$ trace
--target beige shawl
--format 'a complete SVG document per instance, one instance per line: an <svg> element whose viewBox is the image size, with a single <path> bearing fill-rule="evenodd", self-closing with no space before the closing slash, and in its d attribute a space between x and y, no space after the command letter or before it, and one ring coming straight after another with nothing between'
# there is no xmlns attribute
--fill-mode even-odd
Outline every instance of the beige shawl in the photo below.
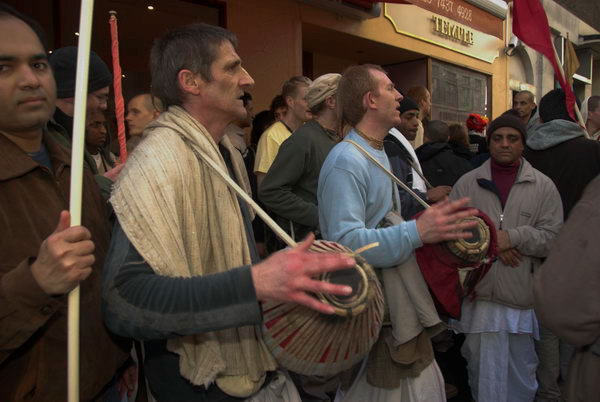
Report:
<svg viewBox="0 0 600 402"><path fill-rule="evenodd" d="M181 107L171 107L146 129L144 140L131 155L115 186L110 200L126 235L142 256L157 274L172 277L186 277L208 275L251 263L250 254L237 196L222 179L216 176L206 164L198 162L191 148L196 147L215 161L227 172L227 167L214 141L205 128ZM208 385L215 380L223 391L235 396L248 396L261 387L265 372L276 369L276 363L264 344L258 327L248 326L171 339L168 343L168 349L180 355L180 374L196 385ZM241 157L225 136L221 143L230 151L237 181L249 191L249 184Z"/></svg>

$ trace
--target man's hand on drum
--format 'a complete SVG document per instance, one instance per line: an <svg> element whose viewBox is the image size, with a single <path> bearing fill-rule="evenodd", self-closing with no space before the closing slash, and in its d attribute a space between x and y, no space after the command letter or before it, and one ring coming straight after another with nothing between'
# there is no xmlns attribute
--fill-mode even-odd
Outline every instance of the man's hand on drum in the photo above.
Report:
<svg viewBox="0 0 600 402"><path fill-rule="evenodd" d="M467 222L457 222L464 218L476 215L477 209L470 209L460 210L469 204L470 198L463 198L456 201L445 200L433 205L417 218L416 223L419 234L421 239L424 244L437 243L443 241L471 237L471 233L462 231L476 226L477 222L473 221Z"/></svg>
<svg viewBox="0 0 600 402"><path fill-rule="evenodd" d="M334 271L353 267L356 263L354 259L344 254L338 253L318 253L310 252L309 248L314 240L314 235L311 234L295 248L282 250L274 254L259 264L252 266L251 271L258 300L267 301L294 302L326 314L334 314L334 308L319 301L307 293L327 293L337 295L348 295L352 292L352 288L348 286L330 284L313 278L324 272Z"/></svg>

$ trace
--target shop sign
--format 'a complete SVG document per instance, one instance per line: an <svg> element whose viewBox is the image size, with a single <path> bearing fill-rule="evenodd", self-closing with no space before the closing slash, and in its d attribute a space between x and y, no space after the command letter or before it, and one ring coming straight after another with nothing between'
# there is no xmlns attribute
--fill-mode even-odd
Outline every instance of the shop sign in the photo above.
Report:
<svg viewBox="0 0 600 402"><path fill-rule="evenodd" d="M399 4L385 3L384 8L384 15L392 24L397 33L431 43L487 62L492 63L504 46L503 40L494 35L482 32L443 16L413 4Z"/></svg>

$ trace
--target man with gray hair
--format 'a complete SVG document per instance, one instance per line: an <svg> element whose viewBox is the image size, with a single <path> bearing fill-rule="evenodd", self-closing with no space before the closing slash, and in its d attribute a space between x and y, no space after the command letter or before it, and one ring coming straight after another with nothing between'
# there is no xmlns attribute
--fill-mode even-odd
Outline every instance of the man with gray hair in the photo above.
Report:
<svg viewBox="0 0 600 402"><path fill-rule="evenodd" d="M203 24L194 24L174 29L155 41L151 55L152 88L167 110L146 128L144 140L130 157L110 200L117 218L103 282L104 319L112 332L144 341L146 374L152 394L160 401L180 401L201 400L237 401L244 397L263 402L272 388L268 384L274 382L288 391L294 401L298 401L297 393L284 374L276 371L277 364L262 339L260 324L262 319L261 302L272 300L299 303L324 313L332 314L335 309L316 300L309 293L323 292L344 295L351 293L349 286L328 284L312 279L321 273L354 265L354 259L340 254L317 254L308 252L312 237L297 247L280 252L259 263L251 227L252 213L225 181L227 175L249 193L248 181L241 156L225 135L226 125L247 115L241 97L254 83L236 52L237 40L234 34L219 27Z"/></svg>
<svg viewBox="0 0 600 402"><path fill-rule="evenodd" d="M330 73L317 78L309 87L305 98L314 118L298 129L282 144L274 161L259 189L259 197L266 207L280 218L281 226L291 231L297 240L305 237L308 233L318 231L317 186L320 169L328 153L338 141L336 96L338 83L342 75Z"/></svg>

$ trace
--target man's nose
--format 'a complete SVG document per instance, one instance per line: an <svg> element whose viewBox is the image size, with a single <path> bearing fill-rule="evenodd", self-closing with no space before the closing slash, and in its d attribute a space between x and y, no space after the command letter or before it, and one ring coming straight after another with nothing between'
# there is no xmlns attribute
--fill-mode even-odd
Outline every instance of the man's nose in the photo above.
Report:
<svg viewBox="0 0 600 402"><path fill-rule="evenodd" d="M24 88L37 88L41 85L39 77L32 68L31 66L27 65L21 68L20 84Z"/></svg>

